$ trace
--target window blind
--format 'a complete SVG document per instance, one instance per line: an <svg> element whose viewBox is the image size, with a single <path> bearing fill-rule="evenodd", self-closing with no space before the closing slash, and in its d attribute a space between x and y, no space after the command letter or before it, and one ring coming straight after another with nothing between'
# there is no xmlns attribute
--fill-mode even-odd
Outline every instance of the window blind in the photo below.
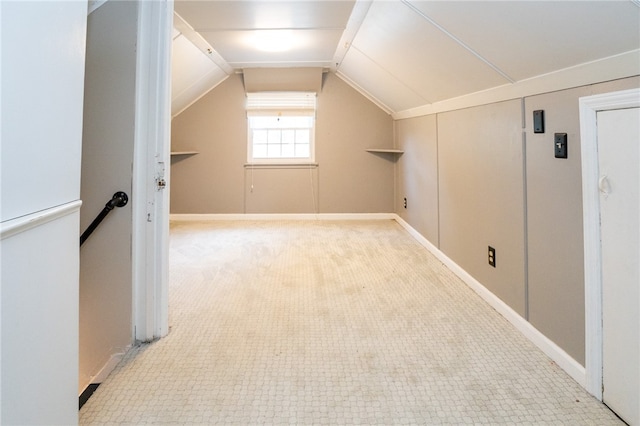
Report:
<svg viewBox="0 0 640 426"><path fill-rule="evenodd" d="M255 115L314 115L316 107L316 93L312 92L255 92L246 94L246 108L248 116Z"/></svg>

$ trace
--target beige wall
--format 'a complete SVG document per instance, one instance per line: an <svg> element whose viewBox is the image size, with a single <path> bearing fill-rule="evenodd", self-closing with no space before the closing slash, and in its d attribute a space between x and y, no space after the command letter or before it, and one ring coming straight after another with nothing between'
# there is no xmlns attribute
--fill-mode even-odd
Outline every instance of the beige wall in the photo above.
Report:
<svg viewBox="0 0 640 426"><path fill-rule="evenodd" d="M398 149L404 150L404 154L399 157L396 170L397 187L395 205L397 214L407 222L422 235L435 245L439 246L438 173L437 127L436 115L428 115L396 122L395 136ZM407 207L404 209L404 198L407 198Z"/></svg>
<svg viewBox="0 0 640 426"><path fill-rule="evenodd" d="M523 150L522 140L521 101L515 100L485 106L438 114L439 209L440 249L521 315L525 316L524 259ZM496 268L489 266L487 259L488 245L496 249Z"/></svg>
<svg viewBox="0 0 640 426"><path fill-rule="evenodd" d="M556 92L505 102L396 121L396 144L406 151L399 161L397 170L396 209L403 218L486 287L579 362L584 364L584 295L580 143L578 97L638 87L640 78L623 80ZM568 160L555 159L553 151L554 132L568 133ZM546 133L534 134L532 128L532 112L537 109L545 109ZM487 265L487 244L496 248L497 268ZM400 200L408 195L408 210L403 210Z"/></svg>
<svg viewBox="0 0 640 426"><path fill-rule="evenodd" d="M393 211L394 172L395 157L374 155L364 150L369 147L391 147L393 143L393 122L391 117L334 75L326 73L318 100L316 130L316 156L317 168L293 168L289 167L251 168L245 166L247 159L247 135L244 86L240 74L231 76L172 121L172 151L198 150L198 155L172 157L171 182L171 214L252 213L373 213Z"/></svg>
<svg viewBox="0 0 640 426"><path fill-rule="evenodd" d="M295 214L300 213L309 213L317 211L318 199L318 167L314 166L302 165L298 166L279 166L275 168L267 166L254 166L245 168L245 212L258 214L281 213Z"/></svg>
<svg viewBox="0 0 640 426"><path fill-rule="evenodd" d="M545 335L557 343L578 361L584 364L585 352L584 332L585 328L582 199L582 180L578 99L585 96L639 87L640 77L622 80L525 98L525 114L527 129L527 163L526 167L527 195L529 310L529 321ZM555 159L553 148L553 133L567 133L568 143L568 159ZM545 134L535 134L532 129L533 111L539 109L545 110Z"/></svg>
<svg viewBox="0 0 640 426"><path fill-rule="evenodd" d="M82 204L80 222L81 232L85 230L116 191L124 191L131 197L133 153L135 130L135 78L136 72L137 2L108 2L88 16L87 54L86 59L84 124L82 154L81 193ZM132 342L132 270L131 255L132 211L130 202L127 206L113 210L80 249L80 393L91 381L92 377L100 371L114 354L122 353Z"/></svg>
<svg viewBox="0 0 640 426"><path fill-rule="evenodd" d="M247 161L246 154L247 131L244 110L245 98L241 75L232 75L193 105L172 120L171 150L176 151L193 150L198 151L198 155L172 157L170 192L171 213L242 213L244 209L244 165Z"/></svg>

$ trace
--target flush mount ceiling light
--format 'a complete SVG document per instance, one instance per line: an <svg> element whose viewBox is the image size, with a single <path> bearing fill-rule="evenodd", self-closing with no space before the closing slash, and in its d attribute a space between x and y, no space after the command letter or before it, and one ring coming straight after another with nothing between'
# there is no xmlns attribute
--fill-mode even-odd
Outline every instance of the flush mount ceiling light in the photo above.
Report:
<svg viewBox="0 0 640 426"><path fill-rule="evenodd" d="M251 45L259 50L267 52L283 52L291 49L294 47L295 43L294 35L292 30L260 30L252 32L249 42Z"/></svg>

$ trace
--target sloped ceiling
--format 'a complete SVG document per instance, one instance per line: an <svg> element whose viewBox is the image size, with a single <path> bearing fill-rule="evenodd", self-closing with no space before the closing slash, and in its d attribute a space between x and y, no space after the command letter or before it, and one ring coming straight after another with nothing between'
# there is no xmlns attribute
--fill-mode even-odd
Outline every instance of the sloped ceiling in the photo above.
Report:
<svg viewBox="0 0 640 426"><path fill-rule="evenodd" d="M640 74L640 4L637 0L601 1L504 1L330 0L257 1L207 0L196 1L176 0L175 5L177 27L174 42L174 115L232 73L255 67L323 67L335 73L384 109L398 117L433 106L492 91L505 94L518 88L539 88L541 82L554 89L553 80L563 87ZM283 37L291 43L287 51L261 50L255 44L273 36Z"/></svg>

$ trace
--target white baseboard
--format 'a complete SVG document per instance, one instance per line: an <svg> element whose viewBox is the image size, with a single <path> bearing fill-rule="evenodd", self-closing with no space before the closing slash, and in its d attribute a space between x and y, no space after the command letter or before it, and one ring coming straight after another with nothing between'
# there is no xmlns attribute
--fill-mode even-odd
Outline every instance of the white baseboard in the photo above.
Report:
<svg viewBox="0 0 640 426"><path fill-rule="evenodd" d="M124 352L111 355L110 359L107 362L99 372L92 378L92 383L102 383L115 368L119 363L130 348L130 346L125 349Z"/></svg>
<svg viewBox="0 0 640 426"><path fill-rule="evenodd" d="M314 214L309 214L170 214L170 221L204 221L227 220L394 220L396 216L394 213L332 213Z"/></svg>
<svg viewBox="0 0 640 426"><path fill-rule="evenodd" d="M586 387L586 369L562 349L538 330L526 320L469 274L424 237L399 216L395 214L395 220L411 235L426 248L492 307L499 313L527 338L539 348L581 386Z"/></svg>
<svg viewBox="0 0 640 426"><path fill-rule="evenodd" d="M80 396L90 384L99 384L103 382L108 376L116 367L131 347L132 346L127 346L124 351L120 353L112 354L108 361L105 364L98 372L98 373L90 378L89 383L88 381L80 393Z"/></svg>

